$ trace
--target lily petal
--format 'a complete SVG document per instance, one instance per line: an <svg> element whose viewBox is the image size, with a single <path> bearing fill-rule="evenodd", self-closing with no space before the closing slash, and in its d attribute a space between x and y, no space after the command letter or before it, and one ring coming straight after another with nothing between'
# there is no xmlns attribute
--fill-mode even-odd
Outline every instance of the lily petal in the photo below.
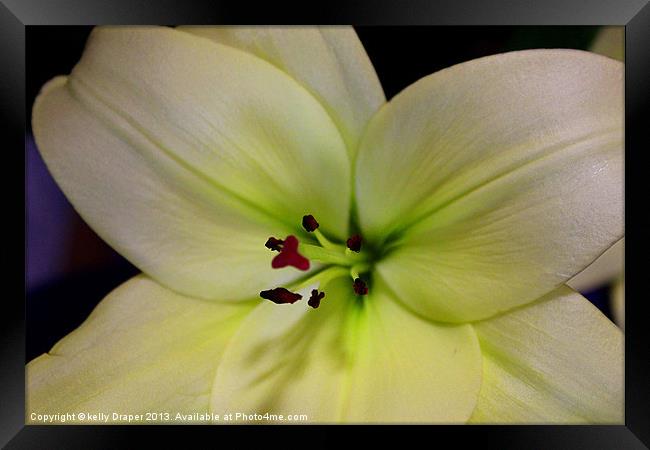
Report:
<svg viewBox="0 0 650 450"><path fill-rule="evenodd" d="M616 279L622 275L624 271L624 243L625 239L623 238L616 243L606 251L591 264L581 272L569 280L565 283L572 288L583 293L601 286Z"/></svg>
<svg viewBox="0 0 650 450"><path fill-rule="evenodd" d="M74 413L110 413L121 414L155 412L169 412L173 417L176 413L209 412L210 391L218 363L227 342L242 319L253 308L250 303L227 304L189 298L172 292L143 275L134 278L119 287L106 297L80 327L57 343L50 352L35 359L27 365L27 418L32 412L39 414Z"/></svg>
<svg viewBox="0 0 650 450"><path fill-rule="evenodd" d="M465 422L474 408L480 386L481 366L478 343L470 325L437 325L413 315L388 297L385 289L374 285L370 294L362 298L351 295L351 280L339 279L324 287L326 294L318 309L310 309L305 302L286 307L263 303L247 318L231 342L219 367L213 391L212 407L214 412L240 411L246 414L305 414L310 422Z"/></svg>
<svg viewBox="0 0 650 450"><path fill-rule="evenodd" d="M376 267L385 280L411 307L433 319L445 321L478 320L532 301L567 281L623 236L623 64L592 53L570 50L532 50L492 56L454 66L420 80L398 95L374 117L362 142L357 165L357 194L360 220L364 236L396 248Z"/></svg>
<svg viewBox="0 0 650 450"><path fill-rule="evenodd" d="M357 358L350 387L346 420L353 422L449 423L465 423L476 401L481 382L479 356L480 350L470 325L450 325L432 322L413 314L388 295L389 291L377 280L373 285L377 293L368 303L366 327L360 332Z"/></svg>
<svg viewBox="0 0 650 450"><path fill-rule="evenodd" d="M562 287L533 304L485 321L474 324L480 342L484 360L482 385L479 401L470 421L480 423L623 423L623 336L620 330L586 299L566 286Z"/></svg>
<svg viewBox="0 0 650 450"><path fill-rule="evenodd" d="M315 96L329 113L341 132L352 160L356 154L358 141L370 118L386 100L379 80L368 56L353 28L349 26L327 26L321 27L285 26L243 27L223 26L219 27L207 26L184 26L177 29L205 37L219 43L231 46L251 53L270 62L291 76Z"/></svg>
<svg viewBox="0 0 650 450"><path fill-rule="evenodd" d="M225 300L254 297L261 289L296 277L298 273L270 270L271 255L263 245L269 236L299 234L301 217L308 212L317 216L325 233L343 239L347 236L350 170L345 146L335 126L319 103L291 78L267 62L246 53L171 28L97 28L91 35L82 59L68 79L58 77L45 87L34 105L33 122L36 140L48 168L74 206L100 236L145 272L163 284L187 295Z"/></svg>

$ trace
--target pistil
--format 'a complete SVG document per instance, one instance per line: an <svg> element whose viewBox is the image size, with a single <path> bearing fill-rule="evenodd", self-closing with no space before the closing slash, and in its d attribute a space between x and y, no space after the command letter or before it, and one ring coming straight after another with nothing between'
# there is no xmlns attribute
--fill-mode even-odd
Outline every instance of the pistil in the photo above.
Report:
<svg viewBox="0 0 650 450"><path fill-rule="evenodd" d="M344 247L334 244L332 248L327 248L310 244L301 244L300 249L304 256L311 260L312 260L327 264L333 264L345 266L349 266L358 262L364 261L364 255L346 255Z"/></svg>

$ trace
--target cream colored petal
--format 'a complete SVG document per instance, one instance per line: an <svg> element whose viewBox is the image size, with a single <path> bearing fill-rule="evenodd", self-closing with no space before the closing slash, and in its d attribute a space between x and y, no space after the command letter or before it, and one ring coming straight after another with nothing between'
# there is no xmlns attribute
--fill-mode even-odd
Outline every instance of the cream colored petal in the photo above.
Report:
<svg viewBox="0 0 650 450"><path fill-rule="evenodd" d="M480 384L480 350L470 325L449 326L432 323L415 316L394 302L381 287L375 286L369 296L361 298L352 294L351 279L340 279L325 286L326 295L318 309L309 309L304 300L293 305L261 304L246 320L232 341L219 367L213 391L212 408L215 413L237 411L249 415L270 413L280 423L279 415L307 415L307 422L371 422L375 423L396 422L463 423L474 408Z"/></svg>
<svg viewBox="0 0 650 450"><path fill-rule="evenodd" d="M300 234L302 214L311 213L317 217L325 233L343 239L347 235L350 170L343 141L324 109L301 87L277 68L249 54L169 28L99 28L92 33L83 57L69 78L57 78L47 85L35 103L33 118L35 137L48 168L80 214L109 244L162 284L189 295L223 300L248 298L271 285L280 284L299 275L292 269L273 271L269 265L274 254L263 246L269 235L283 238L288 234Z"/></svg>
<svg viewBox="0 0 650 450"><path fill-rule="evenodd" d="M313 94L325 108L339 128L347 145L351 158L356 154L358 141L372 115L385 101L382 88L372 65L353 28L348 26L324 26L320 27L290 26L223 26L219 27L207 26L178 27L178 29L204 37L220 43L244 50L270 62L291 76Z"/></svg>
<svg viewBox="0 0 650 450"><path fill-rule="evenodd" d="M420 80L397 96L373 118L359 152L356 186L360 220L364 237L392 248L376 268L387 282L412 308L436 320L461 321L481 319L534 300L567 281L623 236L623 64L592 53L569 50L532 50L492 56L454 66Z"/></svg>
<svg viewBox="0 0 650 450"><path fill-rule="evenodd" d="M622 275L624 270L624 237L606 251L590 265L581 272L565 283L576 290L584 293L597 288L616 279Z"/></svg>
<svg viewBox="0 0 650 450"><path fill-rule="evenodd" d="M40 421L31 414L109 414L109 423L122 422L112 414L169 413L173 423L177 422L176 414L204 413L209 411L209 399L216 369L225 346L241 321L252 308L251 303L234 305L195 299L176 294L164 288L145 276L137 276L116 289L103 300L81 326L56 344L49 353L40 356L29 363L26 369L26 399L27 421L36 423ZM77 417L70 422L89 423ZM147 423L146 418L135 422Z"/></svg>
<svg viewBox="0 0 650 450"><path fill-rule="evenodd" d="M386 295L387 290L378 283L375 288L378 292L373 300L368 302L366 327L359 336L357 360L350 385L345 420L351 422L392 423L465 423L475 405L481 382L480 350L470 325L447 325L426 320L415 315Z"/></svg>
<svg viewBox="0 0 650 450"><path fill-rule="evenodd" d="M476 323L475 327L484 357L483 382L478 403L470 421L478 423L599 423L622 424L624 415L623 338L621 331L587 300L567 287L562 287L533 304L492 319Z"/></svg>

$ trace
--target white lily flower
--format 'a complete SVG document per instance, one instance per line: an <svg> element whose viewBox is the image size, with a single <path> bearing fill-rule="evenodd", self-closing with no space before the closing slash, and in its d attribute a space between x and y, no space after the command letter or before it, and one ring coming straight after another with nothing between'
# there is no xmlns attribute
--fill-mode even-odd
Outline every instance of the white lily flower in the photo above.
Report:
<svg viewBox="0 0 650 450"><path fill-rule="evenodd" d="M37 144L53 176L84 219L105 240L144 272L105 298L82 326L27 365L27 411L39 413L57 412L182 413L305 414L311 422L408 422L621 423L623 416L623 351L621 330L565 283L623 236L623 65L593 53L569 50L535 50L507 53L467 62L422 78L386 103L373 67L351 27L104 28L94 29L81 60L69 76L55 78L44 87L34 107L33 124ZM315 290L325 298L295 300ZM319 227L300 224L310 214Z"/></svg>

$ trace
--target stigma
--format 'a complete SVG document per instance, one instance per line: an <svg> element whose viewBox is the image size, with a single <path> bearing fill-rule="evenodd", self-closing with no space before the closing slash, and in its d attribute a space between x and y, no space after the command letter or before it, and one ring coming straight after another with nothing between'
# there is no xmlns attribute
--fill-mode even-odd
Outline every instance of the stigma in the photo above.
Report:
<svg viewBox="0 0 650 450"><path fill-rule="evenodd" d="M309 260L298 252L298 247L299 243L297 238L290 234L283 242L271 237L267 243L268 244L271 239L274 239L273 245L278 241L282 242L280 249L280 254L274 257L272 261L272 268L276 269L291 266L303 271L309 270L310 264Z"/></svg>

